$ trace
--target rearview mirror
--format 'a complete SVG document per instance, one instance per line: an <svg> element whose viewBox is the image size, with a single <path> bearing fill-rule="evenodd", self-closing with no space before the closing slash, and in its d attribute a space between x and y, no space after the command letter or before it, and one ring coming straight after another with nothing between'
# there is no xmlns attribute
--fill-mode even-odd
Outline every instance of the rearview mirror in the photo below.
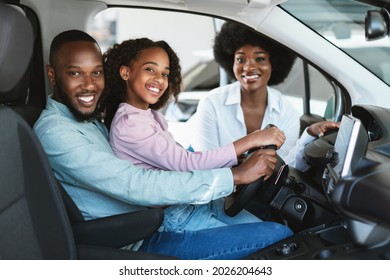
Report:
<svg viewBox="0 0 390 280"><path fill-rule="evenodd" d="M386 8L382 8L380 11L374 10L367 11L366 17L365 20L365 36L367 41L379 39L389 35L389 20L390 18L389 13Z"/></svg>

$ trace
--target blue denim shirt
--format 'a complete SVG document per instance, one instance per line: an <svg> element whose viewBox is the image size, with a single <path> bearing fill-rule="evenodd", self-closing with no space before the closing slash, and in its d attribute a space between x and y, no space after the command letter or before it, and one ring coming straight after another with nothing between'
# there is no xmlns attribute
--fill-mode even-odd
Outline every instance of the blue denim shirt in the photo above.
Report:
<svg viewBox="0 0 390 280"><path fill-rule="evenodd" d="M226 168L202 171L184 172L176 172L149 170L145 170L115 156L108 142L108 133L104 125L95 120L91 122L81 122L75 119L73 115L66 106L48 97L47 105L34 127L35 132L41 142L56 176L73 199L86 219L90 219L143 209L147 206L153 206L183 204L204 204L227 195L233 191L233 177L230 169Z"/></svg>

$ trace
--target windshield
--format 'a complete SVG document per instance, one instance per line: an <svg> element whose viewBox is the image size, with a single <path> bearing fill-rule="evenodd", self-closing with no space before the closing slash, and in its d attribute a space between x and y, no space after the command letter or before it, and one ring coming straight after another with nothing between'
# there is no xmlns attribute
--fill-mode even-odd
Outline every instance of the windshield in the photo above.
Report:
<svg viewBox="0 0 390 280"><path fill-rule="evenodd" d="M367 11L372 10L380 10L378 8L350 0L292 0L282 3L281 7L313 30L344 51L390 86L390 44L389 37L385 37L381 39L367 41L365 38L365 28L364 24Z"/></svg>

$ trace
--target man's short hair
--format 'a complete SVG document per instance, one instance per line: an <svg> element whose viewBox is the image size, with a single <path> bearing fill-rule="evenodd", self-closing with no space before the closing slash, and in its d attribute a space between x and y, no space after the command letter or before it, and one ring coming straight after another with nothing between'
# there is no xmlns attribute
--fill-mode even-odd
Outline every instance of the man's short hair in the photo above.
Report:
<svg viewBox="0 0 390 280"><path fill-rule="evenodd" d="M96 40L91 36L85 32L80 30L67 30L56 35L52 41L50 48L49 62L52 67L55 59L55 56L58 51L62 46L64 44L70 42L80 41L84 41L94 43L99 46Z"/></svg>

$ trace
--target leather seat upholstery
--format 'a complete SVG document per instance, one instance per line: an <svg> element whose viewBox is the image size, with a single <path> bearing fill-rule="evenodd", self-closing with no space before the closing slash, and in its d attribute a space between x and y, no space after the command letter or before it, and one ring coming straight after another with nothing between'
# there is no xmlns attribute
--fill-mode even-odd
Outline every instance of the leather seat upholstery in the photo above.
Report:
<svg viewBox="0 0 390 280"><path fill-rule="evenodd" d="M26 95L26 88L24 81L33 50L33 41L32 30L29 22L20 11L4 4L0 3L0 103L4 103L0 108L0 217L0 259L138 259L173 259L173 257L120 249L119 248L143 239L157 230L163 219L163 211L159 208L88 221L84 221L77 208L66 194L61 194L61 189L56 179L41 145L31 127L31 123L25 121L23 113L27 110L25 106L20 106L19 112L12 105L14 100L23 99ZM75 211L71 222L64 201Z"/></svg>

